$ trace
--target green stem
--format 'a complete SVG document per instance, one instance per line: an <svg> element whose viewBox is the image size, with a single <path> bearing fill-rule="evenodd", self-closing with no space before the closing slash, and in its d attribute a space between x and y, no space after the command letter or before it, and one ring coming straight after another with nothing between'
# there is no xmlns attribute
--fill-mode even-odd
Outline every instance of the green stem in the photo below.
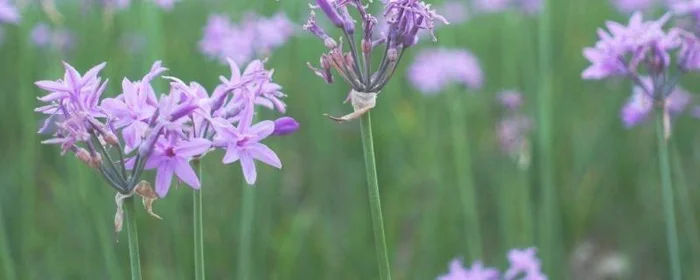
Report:
<svg viewBox="0 0 700 280"><path fill-rule="evenodd" d="M695 215L695 211L692 204L692 197L688 189L688 185L686 179L685 172L683 168L681 157L675 145L671 150L672 152L671 157L673 161L672 168L675 172L674 173L676 181L676 194L679 200L681 210L683 214L683 218L687 236L689 240L691 256L690 259L690 263L696 263L698 260L698 253L700 253L700 234L698 230L697 220ZM700 268L696 268L693 272L697 274Z"/></svg>
<svg viewBox="0 0 700 280"><path fill-rule="evenodd" d="M664 114L663 108L656 109L656 130L658 145L659 167L661 176L662 192L662 201L666 225L666 234L671 272L671 280L677 280L682 279L678 240L672 184L671 181L671 171L668 152L668 142L665 135Z"/></svg>
<svg viewBox="0 0 700 280"><path fill-rule="evenodd" d="M135 199L132 197L125 200L126 207L125 212L126 226L127 230L129 250L131 273L131 280L141 280L141 270L138 238L137 227L135 216Z"/></svg>
<svg viewBox="0 0 700 280"><path fill-rule="evenodd" d="M466 128L467 118L466 112L463 106L464 103L462 99L464 92L451 92L447 98L450 115L453 155L453 161L457 183L457 187L463 210L465 234L467 239L467 245L468 259L478 259L482 258L482 240L479 221L478 207L476 201L476 192L474 186L469 143L468 129Z"/></svg>
<svg viewBox="0 0 700 280"><path fill-rule="evenodd" d="M238 275L238 279L243 280L252 279L250 271L251 271L251 247L253 227L254 206L255 194L255 188L247 185L243 187L242 208L241 217L241 232L239 238Z"/></svg>
<svg viewBox="0 0 700 280"><path fill-rule="evenodd" d="M391 274L384 231L382 214L375 159L373 143L371 124L370 112L366 112L361 118L361 134L365 164L366 173L368 185L370 210L371 210L372 222L380 273L380 279L385 280L391 279Z"/></svg>
<svg viewBox="0 0 700 280"><path fill-rule="evenodd" d="M201 168L201 163L198 159L193 161L193 165L200 182L200 190L193 190L193 214L194 236L194 253L195 279L200 280L204 280L205 278L203 248L203 237L202 214L202 194L201 196L203 182Z"/></svg>
<svg viewBox="0 0 700 280"><path fill-rule="evenodd" d="M557 216L557 198L553 175L554 171L553 159L552 122L553 111L552 98L553 87L552 54L552 27L551 20L553 12L552 5L554 1L550 0L544 0L539 25L539 77L537 125L537 158L539 174L539 183L541 187L541 200L539 212L539 230L538 242L542 255L544 271L552 278L560 278L560 269L555 264L559 259L560 241L558 233L559 222Z"/></svg>
<svg viewBox="0 0 700 280"><path fill-rule="evenodd" d="M2 206L0 203L0 244L4 245L0 248L0 263L3 270L5 279L16 279L15 268L15 264L11 254L11 249L8 240L5 227L5 222L3 218L2 210Z"/></svg>

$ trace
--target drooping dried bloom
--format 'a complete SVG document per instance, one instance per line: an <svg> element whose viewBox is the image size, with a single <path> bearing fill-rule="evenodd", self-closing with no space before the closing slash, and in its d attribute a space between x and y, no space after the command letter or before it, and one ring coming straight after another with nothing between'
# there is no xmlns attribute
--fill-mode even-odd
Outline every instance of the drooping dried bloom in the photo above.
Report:
<svg viewBox="0 0 700 280"><path fill-rule="evenodd" d="M21 18L18 9L7 0L0 0L0 23L18 24Z"/></svg>
<svg viewBox="0 0 700 280"><path fill-rule="evenodd" d="M347 99L351 101L354 111L342 117L328 117L339 122L345 122L356 118L375 107L378 93L384 88L395 72L397 66L403 56L404 51L417 43L419 30L424 30L432 34L436 21L447 23L445 19L432 10L429 4L415 0L390 0L385 2L385 7L382 19L378 19L371 15L360 0L342 0L338 1L318 0L316 6L312 6L311 14L307 22L302 28L321 39L329 51L321 55L319 69L308 64L314 73L328 83L332 83L334 79L331 72L331 68L335 69L336 74L342 78L352 89ZM320 9L325 16L345 35L345 41L336 42L316 21L314 9ZM380 64L375 70L372 64L372 54L383 55ZM360 43L356 42L355 31L356 22L360 23L362 32ZM378 24L383 21L389 25L385 32L375 32ZM360 16L357 22L348 10L350 8L356 9ZM347 44L348 52L344 51L343 43ZM374 51L384 45L383 51Z"/></svg>
<svg viewBox="0 0 700 280"><path fill-rule="evenodd" d="M451 85L460 85L472 89L480 89L483 85L483 76L481 68L477 58L467 50L437 48L423 50L417 55L416 59L409 69L408 76L410 82L423 93L431 95L441 92L447 87Z"/></svg>

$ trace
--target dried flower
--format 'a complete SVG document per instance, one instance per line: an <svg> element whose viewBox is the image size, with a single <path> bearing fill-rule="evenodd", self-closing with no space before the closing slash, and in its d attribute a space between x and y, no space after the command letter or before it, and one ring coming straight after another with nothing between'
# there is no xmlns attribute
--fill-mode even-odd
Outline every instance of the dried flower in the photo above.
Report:
<svg viewBox="0 0 700 280"><path fill-rule="evenodd" d="M327 116L339 122L345 122L356 118L375 107L377 95L386 85L394 74L405 49L415 45L418 39L418 31L424 30L432 34L436 21L447 23L445 19L430 8L429 4L415 0L390 0L385 2L384 18L380 21L369 13L360 0L343 0L339 1L317 0L317 6L313 6L309 19L304 26L305 30L320 38L329 49L327 53L322 54L320 60L321 67L317 68L308 63L309 68L318 76L328 83L334 82L330 69L333 68L340 77L349 84L352 89L347 99L351 101L354 112L341 117ZM349 52L344 51L342 41L338 44L331 36L316 23L314 9L320 9L333 24L344 33ZM362 28L362 38L359 43L355 41L355 20L348 11L348 7L356 9L360 16L359 21ZM384 44L383 56L378 69L372 70L371 59L372 53ZM378 22L387 22L388 29L379 36L374 32Z"/></svg>

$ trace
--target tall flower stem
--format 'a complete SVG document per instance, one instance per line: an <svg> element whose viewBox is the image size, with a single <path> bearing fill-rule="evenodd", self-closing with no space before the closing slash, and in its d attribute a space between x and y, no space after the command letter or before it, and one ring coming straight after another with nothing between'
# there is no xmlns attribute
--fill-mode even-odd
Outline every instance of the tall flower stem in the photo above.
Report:
<svg viewBox="0 0 700 280"><path fill-rule="evenodd" d="M458 192L461 201L464 219L464 225L467 242L467 250L469 259L478 259L482 258L482 238L480 229L478 209L472 171L468 132L466 127L467 119L463 98L465 93L453 91L449 93L447 98L450 117L452 139L453 157L453 161L455 172Z"/></svg>
<svg viewBox="0 0 700 280"><path fill-rule="evenodd" d="M552 118L553 114L553 93L552 48L552 17L554 0L543 0L539 26L539 42L538 46L539 52L539 85L537 99L537 139L536 146L539 177L538 183L541 187L539 217L539 227L538 241L546 273L552 278L560 278L560 269L554 265L559 258L560 240L557 234L560 222L557 217L557 197L554 179Z"/></svg>
<svg viewBox="0 0 700 280"><path fill-rule="evenodd" d="M251 247L253 227L254 206L255 194L255 188L252 186L243 186L242 205L240 226L241 230L239 237L238 268L238 279L241 280L253 279L250 272L251 268Z"/></svg>
<svg viewBox="0 0 700 280"><path fill-rule="evenodd" d="M126 225L128 238L129 252L130 259L131 277L132 280L141 280L141 271L138 236L135 215L135 199L132 197L125 200L126 207L125 212Z"/></svg>
<svg viewBox="0 0 700 280"><path fill-rule="evenodd" d="M205 279L203 248L203 237L202 214L202 188L199 190L193 190L193 215L194 237L194 253L195 279L200 280ZM201 161L198 159L193 161L194 168L201 185L203 185L203 181L201 169Z"/></svg>
<svg viewBox="0 0 700 280"><path fill-rule="evenodd" d="M391 274L386 242L385 238L384 227L381 209L381 203L377 175L371 124L370 112L366 112L361 118L361 134L365 164L368 187L370 208L375 242L380 273L380 279L385 280L391 279Z"/></svg>
<svg viewBox="0 0 700 280"><path fill-rule="evenodd" d="M662 201L666 225L666 234L668 249L672 280L678 280L682 279L678 240L673 193L671 178L671 172L668 148L668 141L666 137L664 117L665 113L663 108L657 108L656 113L656 130L658 145L659 168L661 177Z"/></svg>

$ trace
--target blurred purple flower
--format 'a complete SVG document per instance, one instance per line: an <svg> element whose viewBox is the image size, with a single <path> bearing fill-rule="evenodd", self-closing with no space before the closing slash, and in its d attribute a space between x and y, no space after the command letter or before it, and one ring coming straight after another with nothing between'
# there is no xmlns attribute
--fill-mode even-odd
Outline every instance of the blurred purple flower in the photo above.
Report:
<svg viewBox="0 0 700 280"><path fill-rule="evenodd" d="M176 2L178 2L178 0L154 0L156 4L165 10L169 11L172 10Z"/></svg>
<svg viewBox="0 0 700 280"><path fill-rule="evenodd" d="M417 55L414 63L410 66L408 76L410 82L423 93L432 95L438 93L451 84L460 84L472 89L480 89L483 84L483 75L477 58L467 50L457 49L434 48L423 50Z"/></svg>
<svg viewBox="0 0 700 280"><path fill-rule="evenodd" d="M469 18L469 11L467 7L467 4L461 1L450 0L443 3L435 9L436 11L443 16L446 20L452 24L458 24L466 22Z"/></svg>
<svg viewBox="0 0 700 280"><path fill-rule="evenodd" d="M449 268L449 272L446 274L438 277L437 280L497 280L499 276L498 270L492 268L488 268L484 267L481 261L475 261L472 265L472 267L467 269L463 267L461 262L458 258L451 261Z"/></svg>
<svg viewBox="0 0 700 280"><path fill-rule="evenodd" d="M510 0L476 0L474 5L479 10L477 11L489 13L500 12L505 10L508 8Z"/></svg>
<svg viewBox="0 0 700 280"><path fill-rule="evenodd" d="M666 33L662 28L668 19L668 15L654 21L643 21L641 13L637 12L631 18L627 27L615 22L606 22L609 33L601 29L597 30L600 39L594 47L585 48L582 54L592 63L582 74L583 79L601 79L614 76L636 75L638 65L643 63L649 71L659 72L670 65L670 56L669 52L678 46L678 41L675 32Z"/></svg>
<svg viewBox="0 0 700 280"><path fill-rule="evenodd" d="M142 52L146 48L148 39L143 34L135 33L126 33L122 34L119 40L119 44L124 51L129 54L136 54Z"/></svg>
<svg viewBox="0 0 700 280"><path fill-rule="evenodd" d="M32 42L38 47L42 48L48 46L52 39L52 32L47 24L43 23L38 23L32 30L30 36Z"/></svg>
<svg viewBox="0 0 700 280"><path fill-rule="evenodd" d="M7 0L0 0L0 23L18 24L21 18L21 16L19 13L18 9Z"/></svg>
<svg viewBox="0 0 700 280"><path fill-rule="evenodd" d="M506 90L499 93L498 96L501 105L511 111L515 111L521 108L523 104L523 98L521 93L515 90Z"/></svg>
<svg viewBox="0 0 700 280"><path fill-rule="evenodd" d="M540 261L536 256L536 248L528 248L526 249L513 249L508 254L510 265L509 269L505 272L504 277L505 280L512 280L520 275L524 277L520 279L533 280L545 280L548 278L542 274Z"/></svg>
<svg viewBox="0 0 700 280"><path fill-rule="evenodd" d="M627 128L631 128L640 124L647 120L653 111L654 109L654 100L646 91L639 86L634 86L632 95L627 102L622 108L620 114L623 124ZM666 99L666 108L671 115L677 115L683 112L690 102L692 96L687 91L680 87L675 87ZM641 80L643 85L648 88L651 88L652 84L651 78L643 77Z"/></svg>
<svg viewBox="0 0 700 280"><path fill-rule="evenodd" d="M175 175L183 182L195 189L200 189L200 182L195 172L189 164L193 157L203 155L211 146L211 142L206 139L198 138L186 141L179 139L175 134L167 138L162 138L156 144L145 166L146 169L157 169L155 189L158 196L162 198L167 194L170 187L173 175Z"/></svg>
<svg viewBox="0 0 700 280"><path fill-rule="evenodd" d="M230 21L227 16L214 14L210 16L204 28L203 36L199 43L199 49L205 55L222 63L226 63L228 57L239 63L245 63L253 59L257 55L266 55L274 49L283 45L295 32L292 24L284 13L279 13L270 18L266 18L253 14L247 15L242 23L237 25Z"/></svg>

